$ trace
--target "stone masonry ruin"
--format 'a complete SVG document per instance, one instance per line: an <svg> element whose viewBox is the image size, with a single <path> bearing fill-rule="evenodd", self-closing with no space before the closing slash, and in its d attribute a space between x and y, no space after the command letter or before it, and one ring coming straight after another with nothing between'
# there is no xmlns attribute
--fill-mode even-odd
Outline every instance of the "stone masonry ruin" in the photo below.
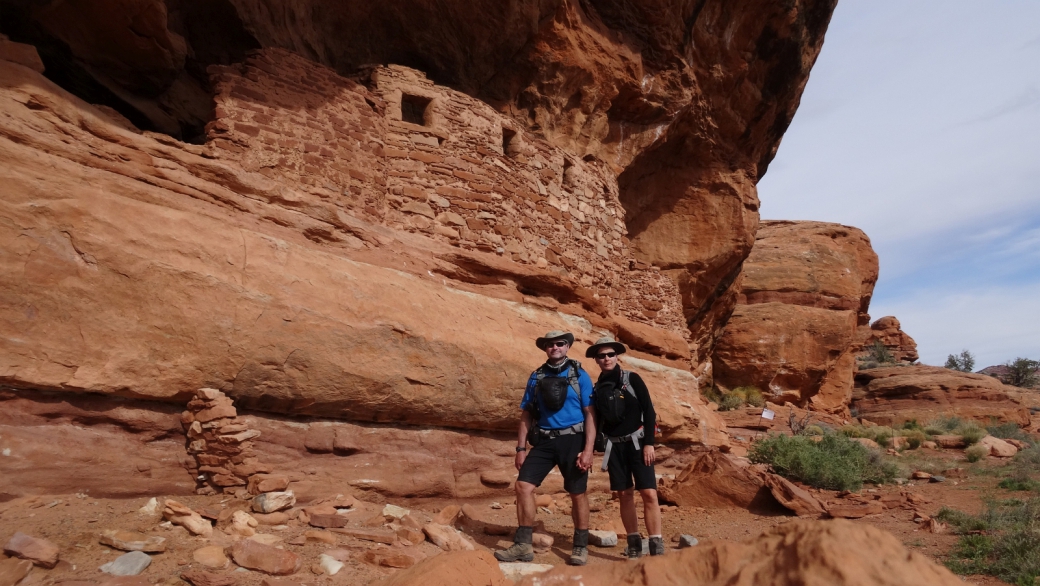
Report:
<svg viewBox="0 0 1040 586"><path fill-rule="evenodd" d="M281 49L267 49L251 54L242 65L210 67L216 94L215 120L207 126L208 138L221 156L238 161L244 168L293 184L350 215L399 230L417 232L462 249L496 253L514 262L532 265L568 276L594 292L615 313L689 338L676 285L656 269L637 261L631 254L614 170L594 157L576 158L530 133L483 102L462 93L432 83L419 71L395 65L364 68L352 79ZM313 233L307 236L319 242L328 235Z"/></svg>

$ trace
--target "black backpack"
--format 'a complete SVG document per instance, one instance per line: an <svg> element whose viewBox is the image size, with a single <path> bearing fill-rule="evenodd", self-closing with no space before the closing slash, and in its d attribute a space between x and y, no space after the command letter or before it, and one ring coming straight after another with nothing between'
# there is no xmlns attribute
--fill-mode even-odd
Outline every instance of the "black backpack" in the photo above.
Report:
<svg viewBox="0 0 1040 586"><path fill-rule="evenodd" d="M597 385L595 391L595 405L597 412L606 425L611 426L619 424L624 420L626 399L637 400L636 395L629 382L629 372L621 370L621 384L619 388L612 380Z"/></svg>
<svg viewBox="0 0 1040 586"><path fill-rule="evenodd" d="M547 375L543 368L539 368L536 372L536 383L535 388L536 400L531 402L537 406L539 401L548 413L552 414L562 409L567 397L568 390L572 388L580 399L581 395L579 383L579 373L582 369L581 364L575 360L568 358L569 370L566 378Z"/></svg>

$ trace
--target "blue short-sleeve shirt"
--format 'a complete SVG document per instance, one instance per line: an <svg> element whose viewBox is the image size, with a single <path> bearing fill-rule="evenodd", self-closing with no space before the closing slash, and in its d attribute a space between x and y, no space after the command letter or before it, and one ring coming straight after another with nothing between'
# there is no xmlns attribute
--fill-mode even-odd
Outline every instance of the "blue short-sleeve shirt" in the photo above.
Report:
<svg viewBox="0 0 1040 586"><path fill-rule="evenodd" d="M532 400L538 400L540 419L536 424L543 429L563 429L584 422L585 418L583 408L591 406L593 398L593 384L589 375L583 370L579 370L578 377L578 385L581 392L580 397L574 392L573 388L569 388L566 400L562 408L553 414L547 414L541 402L540 398L536 398L537 371L533 372L528 381L524 395L520 405L520 409L525 409ZM559 376L566 379L572 366L568 366Z"/></svg>

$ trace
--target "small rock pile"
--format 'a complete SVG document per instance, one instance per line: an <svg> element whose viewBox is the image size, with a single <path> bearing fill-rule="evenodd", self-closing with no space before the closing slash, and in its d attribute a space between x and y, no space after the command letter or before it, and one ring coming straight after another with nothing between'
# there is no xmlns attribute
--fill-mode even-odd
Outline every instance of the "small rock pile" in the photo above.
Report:
<svg viewBox="0 0 1040 586"><path fill-rule="evenodd" d="M260 431L251 429L237 418L237 411L231 399L217 389L201 388L181 416L181 421L186 431L188 440L187 451L195 458L196 468L190 470L198 481L197 494L208 495L220 493L234 494L248 485L251 475L271 471L260 463L252 449L252 440L260 435Z"/></svg>

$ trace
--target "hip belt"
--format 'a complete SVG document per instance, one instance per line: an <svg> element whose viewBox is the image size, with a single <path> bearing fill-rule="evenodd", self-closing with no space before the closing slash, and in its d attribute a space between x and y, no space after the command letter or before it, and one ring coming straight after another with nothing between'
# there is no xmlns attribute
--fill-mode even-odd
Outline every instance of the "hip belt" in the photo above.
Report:
<svg viewBox="0 0 1040 586"><path fill-rule="evenodd" d="M644 428L640 427L637 431L621 436L605 436L605 445L603 461L601 468L604 471L608 469L608 464L612 449L613 443L621 443L631 441L638 453L641 448L639 440L644 437Z"/></svg>
<svg viewBox="0 0 1040 586"><path fill-rule="evenodd" d="M539 427L534 428L536 434L544 438L552 439L561 436L577 434L584 432L584 423L582 422L566 428L558 429L546 429Z"/></svg>

